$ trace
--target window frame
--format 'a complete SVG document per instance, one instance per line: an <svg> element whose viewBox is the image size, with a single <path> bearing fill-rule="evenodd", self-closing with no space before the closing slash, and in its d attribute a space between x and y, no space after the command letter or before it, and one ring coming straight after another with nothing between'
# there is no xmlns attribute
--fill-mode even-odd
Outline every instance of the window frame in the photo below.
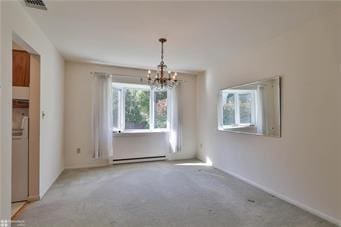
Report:
<svg viewBox="0 0 341 227"><path fill-rule="evenodd" d="M169 118L170 120L170 94L169 90L164 89L164 90L155 89L151 89L150 86L146 85L139 84L123 83L113 82L112 87L119 90L118 99L119 97L118 104L118 127L116 128L112 127L114 133L140 133L163 132L168 132L170 127ZM126 90L130 88L135 89L140 89L145 90L150 92L149 99L149 129L125 129L125 102ZM167 91L167 128L155 128L155 112L154 114L156 104L155 101L155 93L161 91Z"/></svg>
<svg viewBox="0 0 341 227"><path fill-rule="evenodd" d="M221 100L220 109L222 118L220 124L222 129L240 128L247 127L252 127L256 125L256 118L257 120L256 111L256 91L244 90L234 90L233 92L225 90L221 92L222 99ZM251 94L252 99L251 106L251 122L249 123L240 123L240 104L239 95L243 95L241 94ZM224 116L224 109L223 107L225 103L225 99L228 95L229 94L234 94L234 105L235 109L234 110L235 124L225 125L223 120Z"/></svg>

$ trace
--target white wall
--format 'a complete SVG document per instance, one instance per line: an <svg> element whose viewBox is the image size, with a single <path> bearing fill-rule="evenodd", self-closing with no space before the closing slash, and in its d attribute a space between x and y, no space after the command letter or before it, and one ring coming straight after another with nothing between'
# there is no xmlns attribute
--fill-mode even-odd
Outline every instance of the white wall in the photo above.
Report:
<svg viewBox="0 0 341 227"><path fill-rule="evenodd" d="M47 113L46 118L41 121L40 128L40 197L44 194L63 169L63 111L64 61L55 48L35 23L31 19L27 14L22 5L16 1L11 1L5 2L1 1L1 21L1 57L1 119L0 123L1 133L1 173L0 171L1 200L0 219L9 219L10 215L11 183L11 120L12 76L12 37L14 32L36 51L41 56L41 99L40 108Z"/></svg>
<svg viewBox="0 0 341 227"><path fill-rule="evenodd" d="M336 42L341 41L336 39L335 30L335 21L332 16L328 15L308 22L306 24L252 49L248 49L241 52L232 59L227 59L212 66L197 80L198 100L198 129L199 157L204 160L209 158L215 167L240 177L297 204L330 220L336 222L341 220L340 203L340 181L341 167L340 156L341 140L340 115L338 111L340 104L340 74L338 66ZM219 89L234 85L271 77L277 75L282 75L282 139L217 131L216 113L217 93Z"/></svg>
<svg viewBox="0 0 341 227"><path fill-rule="evenodd" d="M67 61L65 75L65 164L66 168L72 168L101 165L107 162L92 159L90 147L91 137L91 93L92 79L91 72L104 72L121 75L130 75L134 78L125 78L120 80L120 82L132 82L139 83L139 78L146 76L146 70L141 70L82 63L68 62ZM196 151L196 114L194 110L196 109L196 76L187 74L179 76L186 81L182 87L183 111L183 120L184 124L183 128L183 151L173 155L168 154L169 151L165 133L152 134L120 135L114 137L114 158L117 159L133 157L167 155L169 159L185 159L195 157ZM77 148L81 148L80 154L76 153Z"/></svg>
<svg viewBox="0 0 341 227"><path fill-rule="evenodd" d="M0 129L0 220L8 217L7 214L8 213L7 202L6 198L3 197L9 195L3 193L3 172L7 167L3 165L4 161L3 162L3 158L5 158L3 154L3 145L2 141L3 133ZM2 97L3 97L2 90L2 80L3 74L1 68L0 69L0 128L1 130L2 129L2 125L3 113L2 115L3 110ZM2 33L2 2L0 2L0 30ZM2 35L0 35L0 61L3 57L2 48ZM0 62L0 66L1 64L2 66L2 62Z"/></svg>

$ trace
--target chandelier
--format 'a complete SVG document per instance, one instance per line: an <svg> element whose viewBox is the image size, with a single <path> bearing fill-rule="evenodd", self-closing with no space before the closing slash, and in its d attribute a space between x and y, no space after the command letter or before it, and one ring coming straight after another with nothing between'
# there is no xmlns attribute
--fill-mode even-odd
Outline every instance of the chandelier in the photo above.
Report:
<svg viewBox="0 0 341 227"><path fill-rule="evenodd" d="M170 89L178 85L179 81L177 79L177 74L176 72L172 73L171 71L167 71L167 66L164 62L164 52L163 45L168 40L164 38L160 38L158 42L161 42L161 61L159 65L157 66L157 70L153 79L151 76L151 70L148 70L147 79L148 84L152 89L156 88L157 89Z"/></svg>

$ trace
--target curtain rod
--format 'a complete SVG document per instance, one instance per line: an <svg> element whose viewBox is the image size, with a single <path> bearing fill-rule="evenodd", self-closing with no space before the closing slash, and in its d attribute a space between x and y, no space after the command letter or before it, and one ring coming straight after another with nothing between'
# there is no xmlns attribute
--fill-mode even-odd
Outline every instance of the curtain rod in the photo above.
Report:
<svg viewBox="0 0 341 227"><path fill-rule="evenodd" d="M103 72L91 72L89 73L93 76L104 76L119 77L128 77L135 78L139 78L139 76L126 75L122 74L115 74Z"/></svg>
<svg viewBox="0 0 341 227"><path fill-rule="evenodd" d="M142 77L140 76L136 76L120 74L115 74L103 72L98 72L94 71L96 72L91 72L89 73L93 76L102 76L119 77L123 77L130 78L139 79L140 83L141 82L147 79L147 78ZM181 79L178 79L179 82L186 83L186 81Z"/></svg>

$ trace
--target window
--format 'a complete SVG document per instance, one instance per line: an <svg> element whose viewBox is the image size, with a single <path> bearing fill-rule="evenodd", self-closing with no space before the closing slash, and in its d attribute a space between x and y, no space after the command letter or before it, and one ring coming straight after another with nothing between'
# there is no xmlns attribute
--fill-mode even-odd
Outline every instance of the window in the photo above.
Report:
<svg viewBox="0 0 341 227"><path fill-rule="evenodd" d="M227 128L251 126L255 124L256 115L255 108L255 94L253 91L233 90L223 91L221 95L222 95L222 126Z"/></svg>
<svg viewBox="0 0 341 227"><path fill-rule="evenodd" d="M229 93L228 95L227 93L225 97L224 95L224 99L225 101L223 105L223 124L226 125L231 125L235 124L235 94L233 94Z"/></svg>
<svg viewBox="0 0 341 227"><path fill-rule="evenodd" d="M113 131L139 131L143 132L148 131L166 131L168 128L168 118L169 114L168 107L168 95L167 90L151 90L149 86L117 83L113 83Z"/></svg>
<svg viewBox="0 0 341 227"><path fill-rule="evenodd" d="M252 95L251 93L248 93L244 94L240 94L238 95L239 107L239 117L240 115L239 122L241 124L251 124L252 122L251 118L252 100Z"/></svg>

